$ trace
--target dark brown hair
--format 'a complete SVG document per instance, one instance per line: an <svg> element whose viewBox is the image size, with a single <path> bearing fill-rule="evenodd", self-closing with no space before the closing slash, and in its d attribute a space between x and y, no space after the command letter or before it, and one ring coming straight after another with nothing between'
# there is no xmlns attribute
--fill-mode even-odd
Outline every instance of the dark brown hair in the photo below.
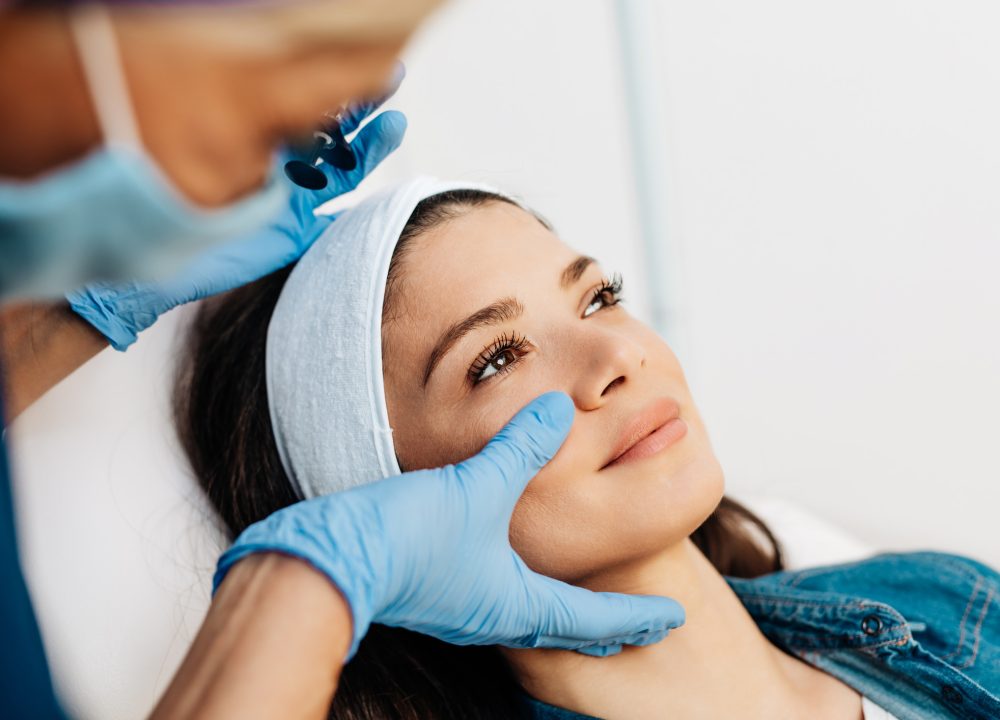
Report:
<svg viewBox="0 0 1000 720"><path fill-rule="evenodd" d="M176 427L197 478L233 537L252 523L298 500L281 464L271 428L265 382L265 346L268 323L291 268L286 268L202 305L192 325L178 375L174 398ZM458 647L402 629L373 625L352 661L344 669L329 716L346 720L487 720L522 717L519 686L499 652L490 647ZM736 502L725 497L711 516L692 534L692 540L723 575L751 577L782 569L781 551L772 533L760 519ZM415 208L394 251L387 282L383 319L392 315L399 278L415 237L474 207L510 200L483 191L459 190L428 197Z"/></svg>

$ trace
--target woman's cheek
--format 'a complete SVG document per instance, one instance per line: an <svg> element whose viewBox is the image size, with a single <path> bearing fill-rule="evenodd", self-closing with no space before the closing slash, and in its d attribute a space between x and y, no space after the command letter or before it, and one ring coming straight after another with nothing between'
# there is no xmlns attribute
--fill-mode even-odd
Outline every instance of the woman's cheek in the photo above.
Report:
<svg viewBox="0 0 1000 720"><path fill-rule="evenodd" d="M401 427L394 428L394 441L397 453L405 469L410 470L436 468L459 463L478 453L489 441L495 433L493 421L483 418L481 414L469 408L449 408L445 407L431 414L422 413L415 409L413 413Z"/></svg>
<svg viewBox="0 0 1000 720"><path fill-rule="evenodd" d="M559 550L566 545L560 541L560 536L564 534L560 524L560 517L528 488L518 501L511 519L509 536L512 548L533 571L561 580L567 580L578 570L575 566L579 558L576 554L569 555Z"/></svg>
<svg viewBox="0 0 1000 720"><path fill-rule="evenodd" d="M511 520L509 537L512 547L532 570L565 582L574 582L605 567L610 562L616 560L616 544L607 542L613 521L612 516L595 506L593 493L585 492L586 478L564 475L551 466L546 466L528 485L515 507Z"/></svg>

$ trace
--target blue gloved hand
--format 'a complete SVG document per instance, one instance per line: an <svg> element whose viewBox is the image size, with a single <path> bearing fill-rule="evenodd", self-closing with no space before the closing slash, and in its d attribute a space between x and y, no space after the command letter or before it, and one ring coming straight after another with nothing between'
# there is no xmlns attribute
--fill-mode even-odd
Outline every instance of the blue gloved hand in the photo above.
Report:
<svg viewBox="0 0 1000 720"><path fill-rule="evenodd" d="M257 233L208 251L175 277L157 283L96 283L66 295L71 308L104 335L115 349L123 350L136 341L138 333L152 325L160 315L182 304L223 292L256 280L299 259L334 219L329 216L316 216L313 210L329 200L352 190L401 143L406 129L406 116L393 110L377 116L350 142L359 162L352 171L341 171L328 164L320 165L330 181L325 189L317 191L293 186L287 207L272 223ZM344 134L350 133L392 93L403 76L399 72L391 92L377 101L356 105L349 110L341 124ZM287 151L277 159L281 166L294 155Z"/></svg>
<svg viewBox="0 0 1000 720"><path fill-rule="evenodd" d="M642 645L656 642L684 621L684 611L676 601L663 597L591 592L532 572L512 549L508 537L511 514L527 483L558 450L572 426L573 404L564 393L543 394L515 416L481 453L455 466L413 472L293 505L246 529L220 560L213 584L216 589L234 563L254 552L278 552L302 558L329 577L349 602L355 624L350 659L372 622L403 627L456 644L497 644L511 647L576 649L595 655L612 655L625 644Z"/></svg>

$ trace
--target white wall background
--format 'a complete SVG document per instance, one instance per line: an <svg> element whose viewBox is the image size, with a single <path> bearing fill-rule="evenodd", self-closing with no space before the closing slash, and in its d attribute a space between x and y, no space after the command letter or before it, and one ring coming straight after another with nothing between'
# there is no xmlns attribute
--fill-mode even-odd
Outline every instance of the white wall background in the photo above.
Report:
<svg viewBox="0 0 1000 720"><path fill-rule="evenodd" d="M774 0L665 0L654 4L660 41L651 95L662 121L666 246L682 282L674 294L687 372L735 494L780 496L796 502L880 548L936 548L971 554L1000 567L996 514L1000 501L1000 282L1000 95L1000 7L993 3L872 0L822 4ZM172 673L204 605L214 549L194 542L204 525L202 511L179 467L164 403L176 317L150 333L126 356L106 352L26 413L10 432L17 467L24 553L57 676L73 709L91 717L131 717L148 707ZM373 179L372 187L416 171L488 181L521 194L551 219L570 242L625 273L633 311L648 318L651 310L637 215L613 4L599 0L550 0L454 1L418 36L407 53L408 78L394 105L408 112L411 130L404 146Z"/></svg>

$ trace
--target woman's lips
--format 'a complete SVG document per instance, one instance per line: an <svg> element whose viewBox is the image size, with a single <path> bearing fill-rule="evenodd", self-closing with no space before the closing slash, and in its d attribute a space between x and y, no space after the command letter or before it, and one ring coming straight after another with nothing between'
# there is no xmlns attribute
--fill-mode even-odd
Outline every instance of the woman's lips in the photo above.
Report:
<svg viewBox="0 0 1000 720"><path fill-rule="evenodd" d="M644 459L656 454L673 445L687 434L687 426L683 419L679 417L679 407L675 400L664 398L654 402L627 425L616 445L610 460L601 469L616 465Z"/></svg>

